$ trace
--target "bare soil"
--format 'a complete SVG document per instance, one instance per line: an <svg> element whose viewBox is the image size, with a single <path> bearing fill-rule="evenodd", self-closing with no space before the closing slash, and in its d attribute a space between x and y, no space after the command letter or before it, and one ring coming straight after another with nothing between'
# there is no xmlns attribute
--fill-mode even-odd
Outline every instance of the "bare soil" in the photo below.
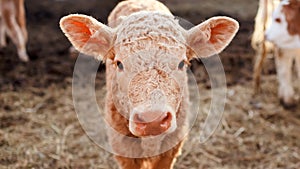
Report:
<svg viewBox="0 0 300 169"><path fill-rule="evenodd" d="M111 154L98 147L88 139L77 120L72 101L72 74L76 59L69 57L69 50L70 44L61 32L58 26L59 19L63 16L72 13L82 13L91 15L105 23L108 15L117 2L116 0L91 0L87 1L79 0L62 1L48 0L27 0L26 5L29 36L28 51L32 62L22 63L18 58L13 44L9 42L8 47L0 50L0 168L98 168L108 169L117 167ZM208 168L237 169L250 168L273 169L277 168L288 169L300 169L300 103L294 109L286 110L280 104L277 98L277 83L273 58L268 58L265 65L262 81L262 94L253 97L252 72L254 53L250 45L250 39L253 28L253 19L257 3L251 4L245 0L241 1L231 0L233 5L219 1L205 1L191 5L197 1L189 0L186 4L180 1L165 1L175 14L188 20L197 25L206 18L216 15L229 15L239 20L241 27L237 36L228 48L220 55L225 69L228 88L227 102L223 119L218 129L206 143L200 144L198 138L200 121L196 122L195 127L184 147L182 154L175 164L175 169L191 169ZM210 101L210 86L208 77L202 64L194 60L192 67L201 91L201 111L209 111ZM103 65L99 69L97 81L97 92L103 93L105 81L104 76L105 69ZM300 80L295 78L295 86L300 94Z"/></svg>

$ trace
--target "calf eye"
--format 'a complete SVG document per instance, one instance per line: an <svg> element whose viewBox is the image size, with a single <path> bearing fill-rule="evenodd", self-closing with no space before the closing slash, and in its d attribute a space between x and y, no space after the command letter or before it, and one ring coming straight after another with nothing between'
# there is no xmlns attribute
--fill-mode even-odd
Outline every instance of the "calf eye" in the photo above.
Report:
<svg viewBox="0 0 300 169"><path fill-rule="evenodd" d="M276 21L274 22L281 23L281 19L280 18L276 18L275 20Z"/></svg>
<svg viewBox="0 0 300 169"><path fill-rule="evenodd" d="M117 61L116 64L119 70L123 70L124 68L123 64L119 61Z"/></svg>
<svg viewBox="0 0 300 169"><path fill-rule="evenodd" d="M183 69L183 68L185 65L185 61L183 59L178 65L178 69Z"/></svg>

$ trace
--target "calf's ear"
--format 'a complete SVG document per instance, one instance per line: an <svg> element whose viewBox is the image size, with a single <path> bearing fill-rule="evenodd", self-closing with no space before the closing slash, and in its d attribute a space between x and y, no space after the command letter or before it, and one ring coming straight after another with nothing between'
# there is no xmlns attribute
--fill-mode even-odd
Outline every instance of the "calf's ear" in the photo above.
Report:
<svg viewBox="0 0 300 169"><path fill-rule="evenodd" d="M237 21L231 18L227 17L213 17L187 31L187 39L186 37L187 44L192 51L189 59L192 59L196 57L199 58L203 58L211 56L219 53L230 43L237 32L239 28L239 25Z"/></svg>
<svg viewBox="0 0 300 169"><path fill-rule="evenodd" d="M72 14L62 18L60 21L60 27L73 46L80 52L94 57L100 60L102 60L112 47L113 45L114 33L113 29L99 22L95 19L89 16L76 14Z"/></svg>

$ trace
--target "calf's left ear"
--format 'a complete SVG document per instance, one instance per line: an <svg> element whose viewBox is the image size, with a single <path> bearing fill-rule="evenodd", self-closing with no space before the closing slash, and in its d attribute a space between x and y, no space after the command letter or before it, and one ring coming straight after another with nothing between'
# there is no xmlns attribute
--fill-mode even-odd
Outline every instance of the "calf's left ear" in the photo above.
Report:
<svg viewBox="0 0 300 169"><path fill-rule="evenodd" d="M191 55L189 59L198 58L203 58L211 56L219 53L230 43L237 32L239 28L239 25L237 21L231 18L227 17L213 17L187 31L187 35L186 40L187 44L192 51L192 57Z"/></svg>
<svg viewBox="0 0 300 169"><path fill-rule="evenodd" d="M94 57L100 60L104 59L106 54L108 54L109 50L112 48L114 39L114 33L113 29L99 22L95 19L89 16L77 14L72 14L62 18L60 21L60 27L67 37L73 46L80 52Z"/></svg>

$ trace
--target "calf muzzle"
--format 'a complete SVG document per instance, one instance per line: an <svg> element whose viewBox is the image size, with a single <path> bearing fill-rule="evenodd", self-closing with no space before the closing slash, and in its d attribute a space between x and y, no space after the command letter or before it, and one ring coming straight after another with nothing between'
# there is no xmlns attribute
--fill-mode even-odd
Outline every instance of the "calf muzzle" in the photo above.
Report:
<svg viewBox="0 0 300 169"><path fill-rule="evenodd" d="M144 113L138 113L134 115L133 120L135 133L137 133L139 137L140 136L152 136L159 135L165 132L171 127L172 115L170 112L163 112L165 113L157 112L146 112Z"/></svg>

